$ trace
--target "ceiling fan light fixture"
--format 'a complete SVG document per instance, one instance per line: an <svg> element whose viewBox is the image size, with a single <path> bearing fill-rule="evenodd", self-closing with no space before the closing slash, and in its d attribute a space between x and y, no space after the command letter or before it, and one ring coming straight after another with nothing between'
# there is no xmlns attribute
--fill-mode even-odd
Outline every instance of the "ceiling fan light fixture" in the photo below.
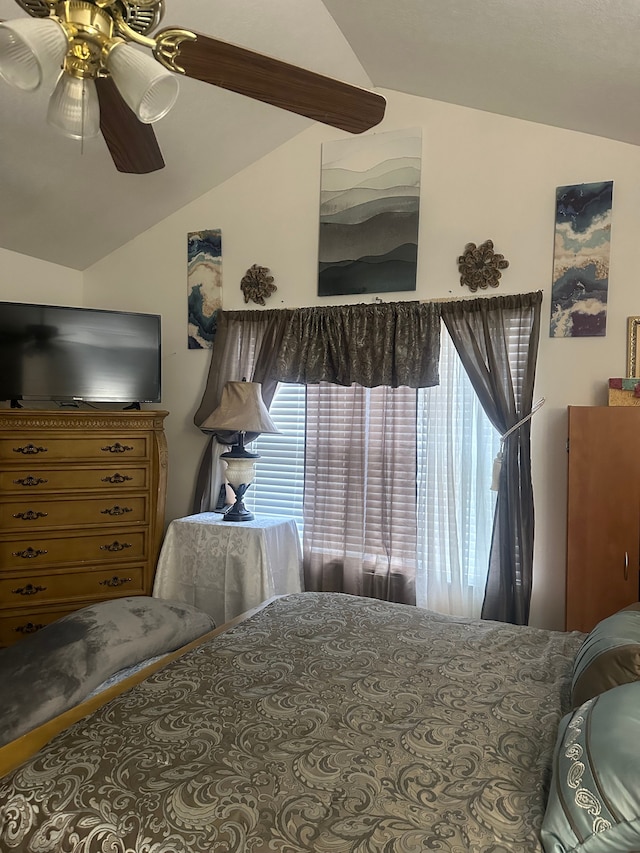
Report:
<svg viewBox="0 0 640 853"><path fill-rule="evenodd" d="M122 97L141 122L148 124L157 121L167 114L177 99L179 88L178 80L174 74L161 66L156 60L125 43L119 43L112 48L108 56L107 67Z"/></svg>
<svg viewBox="0 0 640 853"><path fill-rule="evenodd" d="M58 129L65 135L75 139L85 139L97 136L100 131L100 114L98 96L94 80L78 78L63 72L50 99L49 104L47 118L48 123Z"/></svg>
<svg viewBox="0 0 640 853"><path fill-rule="evenodd" d="M52 78L61 67L68 48L68 40L64 28L54 19L25 18L0 23L0 76L10 84L22 90L31 91L36 89L48 78Z"/></svg>

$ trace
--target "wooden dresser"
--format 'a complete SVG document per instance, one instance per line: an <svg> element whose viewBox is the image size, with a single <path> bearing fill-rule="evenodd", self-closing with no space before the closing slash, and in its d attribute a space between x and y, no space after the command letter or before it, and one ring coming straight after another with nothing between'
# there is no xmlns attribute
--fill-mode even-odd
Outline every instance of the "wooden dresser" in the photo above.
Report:
<svg viewBox="0 0 640 853"><path fill-rule="evenodd" d="M54 411L21 409L0 411L0 646L8 646L59 617L100 600L128 595L151 594L154 572L164 528L167 454L163 423L167 411Z"/></svg>

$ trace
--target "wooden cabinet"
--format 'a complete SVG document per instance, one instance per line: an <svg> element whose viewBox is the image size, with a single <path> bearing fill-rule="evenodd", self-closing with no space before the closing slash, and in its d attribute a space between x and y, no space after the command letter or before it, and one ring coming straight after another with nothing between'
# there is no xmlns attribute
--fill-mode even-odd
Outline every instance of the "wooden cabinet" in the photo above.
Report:
<svg viewBox="0 0 640 853"><path fill-rule="evenodd" d="M107 412L3 410L0 414L0 646L7 646L71 611L105 599L134 594L151 594L156 563L164 527L167 457L163 423L167 413L140 411Z"/></svg>
<svg viewBox="0 0 640 853"><path fill-rule="evenodd" d="M569 407L568 520L567 539L566 630L590 631L598 621L639 599L640 529L640 457L637 450L640 439L640 407Z"/></svg>

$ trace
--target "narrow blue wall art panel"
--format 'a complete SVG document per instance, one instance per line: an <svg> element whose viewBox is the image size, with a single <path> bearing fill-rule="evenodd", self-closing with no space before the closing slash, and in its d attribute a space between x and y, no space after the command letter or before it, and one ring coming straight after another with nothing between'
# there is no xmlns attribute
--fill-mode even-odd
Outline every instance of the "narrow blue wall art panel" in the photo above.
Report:
<svg viewBox="0 0 640 853"><path fill-rule="evenodd" d="M550 329L550 337L586 337L606 335L607 304L608 294L613 181L558 187L556 193L556 221Z"/></svg>
<svg viewBox="0 0 640 853"><path fill-rule="evenodd" d="M188 233L188 349L212 348L215 336L218 310L222 307L222 279L221 234L220 228Z"/></svg>

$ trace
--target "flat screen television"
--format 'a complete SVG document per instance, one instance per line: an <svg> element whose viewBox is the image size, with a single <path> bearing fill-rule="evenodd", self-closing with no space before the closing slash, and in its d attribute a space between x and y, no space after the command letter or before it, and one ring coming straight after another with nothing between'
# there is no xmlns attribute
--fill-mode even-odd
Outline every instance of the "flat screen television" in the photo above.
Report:
<svg viewBox="0 0 640 853"><path fill-rule="evenodd" d="M157 403L161 401L161 324L159 315L83 308L8 302L0 302L0 400L22 401L55 401L68 404L83 402L100 403Z"/></svg>

